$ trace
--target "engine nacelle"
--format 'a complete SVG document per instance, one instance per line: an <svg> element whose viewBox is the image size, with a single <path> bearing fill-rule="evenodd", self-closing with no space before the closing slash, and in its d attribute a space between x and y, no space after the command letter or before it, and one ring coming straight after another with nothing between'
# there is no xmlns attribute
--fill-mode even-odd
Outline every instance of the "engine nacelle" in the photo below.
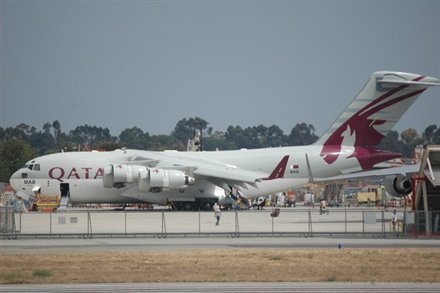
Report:
<svg viewBox="0 0 440 293"><path fill-rule="evenodd" d="M132 183L138 179L138 174L141 170L145 170L147 168L143 166L134 165L118 164L114 164L116 165L111 165L104 168L103 180L103 184L105 188L111 188L113 187L120 188L124 187L127 183Z"/></svg>
<svg viewBox="0 0 440 293"><path fill-rule="evenodd" d="M161 192L165 188L169 188L169 189L186 187L186 186L195 184L195 179L187 175L183 171L177 170L171 170L156 168L148 168L150 169L140 170L138 180L138 187L139 191L144 192Z"/></svg>
<svg viewBox="0 0 440 293"><path fill-rule="evenodd" d="M412 186L410 178L408 178L402 175L390 175L385 177L384 181L384 185L386 190L389 195L396 197L402 197L408 195L412 190Z"/></svg>
<svg viewBox="0 0 440 293"><path fill-rule="evenodd" d="M195 184L195 179L187 175L183 171L177 170L172 170L157 168L148 168L144 166L120 164L114 164L116 165L111 165L104 168L103 177L103 184L105 188L121 188L125 187L127 183L131 183L138 182L138 188L140 192L159 192L163 190L163 188L180 188Z"/></svg>

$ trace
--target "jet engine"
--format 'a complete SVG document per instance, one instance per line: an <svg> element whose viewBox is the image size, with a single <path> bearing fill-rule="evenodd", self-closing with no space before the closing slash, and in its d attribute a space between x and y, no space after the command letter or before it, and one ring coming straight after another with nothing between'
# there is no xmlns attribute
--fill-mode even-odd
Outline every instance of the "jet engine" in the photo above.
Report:
<svg viewBox="0 0 440 293"><path fill-rule="evenodd" d="M139 191L144 192L161 192L165 188L179 188L195 184L195 179L185 174L183 171L169 169L171 170L156 168L150 168L148 169L140 170L138 180L138 187Z"/></svg>
<svg viewBox="0 0 440 293"><path fill-rule="evenodd" d="M143 166L134 165L118 164L114 164L116 165L111 165L104 168L103 183L105 188L111 188L113 187L120 188L124 187L126 183L132 183L138 179L138 174L141 170L145 170L147 168Z"/></svg>
<svg viewBox="0 0 440 293"><path fill-rule="evenodd" d="M398 197L402 197L408 194L412 191L412 188L411 179L405 176L401 175L390 175L385 177L384 181L384 185L386 190L391 196Z"/></svg>
<svg viewBox="0 0 440 293"><path fill-rule="evenodd" d="M165 188L180 188L195 184L195 179L189 176L182 171L170 169L152 168L148 168L144 166L120 164L114 164L116 165L111 165L104 168L103 181L104 188L123 188L128 183L138 182L138 190L141 192L161 192Z"/></svg>

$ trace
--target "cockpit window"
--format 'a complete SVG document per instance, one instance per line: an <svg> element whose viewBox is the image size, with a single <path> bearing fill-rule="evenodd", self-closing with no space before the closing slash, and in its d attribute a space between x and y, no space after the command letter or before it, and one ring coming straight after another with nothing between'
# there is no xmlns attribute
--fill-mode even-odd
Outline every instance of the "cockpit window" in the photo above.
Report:
<svg viewBox="0 0 440 293"><path fill-rule="evenodd" d="M34 165L35 160L34 160L27 162L24 166L23 168L26 168L32 170Z"/></svg>
<svg viewBox="0 0 440 293"><path fill-rule="evenodd" d="M33 170L36 171L40 171L40 164L35 164Z"/></svg>

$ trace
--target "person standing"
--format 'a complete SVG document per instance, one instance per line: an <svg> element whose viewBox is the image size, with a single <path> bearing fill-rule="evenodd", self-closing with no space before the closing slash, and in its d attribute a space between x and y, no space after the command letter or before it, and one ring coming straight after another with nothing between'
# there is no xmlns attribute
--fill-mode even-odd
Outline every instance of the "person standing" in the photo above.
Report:
<svg viewBox="0 0 440 293"><path fill-rule="evenodd" d="M397 216L397 212L395 208L393 211L392 220L392 226L394 233L396 230Z"/></svg>
<svg viewBox="0 0 440 293"><path fill-rule="evenodd" d="M213 207L214 209L214 216L216 220L216 224L214 225L218 226L219 226L219 225L221 214L220 208L218 204L216 202Z"/></svg>

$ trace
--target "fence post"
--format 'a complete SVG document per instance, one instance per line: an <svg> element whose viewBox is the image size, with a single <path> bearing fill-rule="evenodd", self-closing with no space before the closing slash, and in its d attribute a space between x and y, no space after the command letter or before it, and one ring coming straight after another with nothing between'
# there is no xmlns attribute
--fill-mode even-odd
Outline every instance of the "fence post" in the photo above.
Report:
<svg viewBox="0 0 440 293"><path fill-rule="evenodd" d="M239 222L238 213L236 209L235 212L235 237L240 237L239 226Z"/></svg>
<svg viewBox="0 0 440 293"><path fill-rule="evenodd" d="M93 234L92 229L91 219L90 210L88 210L87 213L87 238L91 238L93 237L92 234Z"/></svg>
<svg viewBox="0 0 440 293"><path fill-rule="evenodd" d="M274 233L274 218L272 215L271 219L272 225L272 237Z"/></svg>
<svg viewBox="0 0 440 293"><path fill-rule="evenodd" d="M166 224L164 211L162 211L162 238L166 238Z"/></svg>
<svg viewBox="0 0 440 293"><path fill-rule="evenodd" d="M362 235L365 236L365 211L362 211Z"/></svg>
<svg viewBox="0 0 440 293"><path fill-rule="evenodd" d="M124 211L124 237L127 237L127 211Z"/></svg>
<svg viewBox="0 0 440 293"><path fill-rule="evenodd" d="M15 211L12 211L12 231L11 231L13 235L13 239L16 239L17 237L17 233L15 219ZM21 210L20 212L20 234L21 232Z"/></svg>
<svg viewBox="0 0 440 293"><path fill-rule="evenodd" d="M21 233L22 227L22 211L20 211L19 218L19 233Z"/></svg>
<svg viewBox="0 0 440 293"><path fill-rule="evenodd" d="M200 238L201 230L201 210L199 206L198 217L198 228L199 236Z"/></svg>
<svg viewBox="0 0 440 293"><path fill-rule="evenodd" d="M386 229L385 222L384 211L382 210L381 214L382 212L382 236L385 237Z"/></svg>
<svg viewBox="0 0 440 293"><path fill-rule="evenodd" d="M347 220L347 208L345 205L345 233L347 236L347 223L348 225Z"/></svg>
<svg viewBox="0 0 440 293"><path fill-rule="evenodd" d="M311 212L309 208L308 213L308 232L310 237L312 237L313 232L312 229L312 221Z"/></svg>
<svg viewBox="0 0 440 293"><path fill-rule="evenodd" d="M52 212L51 210L49 214L50 226L50 234L49 232L51 238L52 236Z"/></svg>

